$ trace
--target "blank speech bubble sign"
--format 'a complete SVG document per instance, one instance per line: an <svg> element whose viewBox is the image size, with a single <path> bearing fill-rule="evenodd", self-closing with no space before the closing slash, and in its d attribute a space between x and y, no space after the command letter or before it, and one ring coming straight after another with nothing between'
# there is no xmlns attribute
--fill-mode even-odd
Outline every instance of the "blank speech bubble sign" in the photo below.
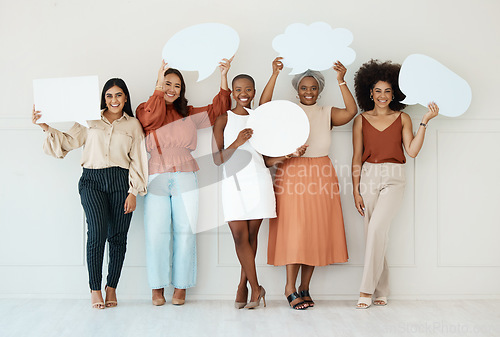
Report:
<svg viewBox="0 0 500 337"><path fill-rule="evenodd" d="M279 56L283 57L282 61L285 67L292 68L290 75L301 73L308 69L320 71L328 69L332 67L335 61L340 60L345 66L353 63L356 57L355 51L349 47L353 40L353 34L348 29L342 28L333 29L330 25L324 22L316 22L309 25L298 23L292 24L287 27L284 34L279 35L274 38L272 43L273 49L279 53Z"/></svg>
<svg viewBox="0 0 500 337"><path fill-rule="evenodd" d="M224 58L229 59L236 54L239 44L239 36L237 32L229 26L218 23L206 23L188 27L178 32L168 40L163 49L162 56L169 67L187 71L198 71L198 82L209 77L219 65L219 62Z"/></svg>
<svg viewBox="0 0 500 337"><path fill-rule="evenodd" d="M406 58L401 67L399 78L399 85L401 90L406 96L402 103L411 105L416 104L420 104L426 107L432 101L439 105L439 114L450 117L457 117L463 114L467 110L470 105L472 97L471 87L465 80L445 66L434 59L428 56L420 54L412 54Z"/></svg>
<svg viewBox="0 0 500 337"><path fill-rule="evenodd" d="M74 77L43 79L33 79L34 102L36 110L41 112L42 116L36 123L49 123L75 121L83 125L87 125L86 120L98 120L101 118L100 111L100 106L99 85L98 76L85 76L81 77Z"/></svg>
<svg viewBox="0 0 500 337"><path fill-rule="evenodd" d="M253 134L249 141L255 150L264 155L272 157L278 157L295 152L297 148L305 144L308 138L310 129L309 122L307 116L302 108L296 104L285 100L276 100L263 104L253 111L247 121L247 127L253 129Z"/></svg>

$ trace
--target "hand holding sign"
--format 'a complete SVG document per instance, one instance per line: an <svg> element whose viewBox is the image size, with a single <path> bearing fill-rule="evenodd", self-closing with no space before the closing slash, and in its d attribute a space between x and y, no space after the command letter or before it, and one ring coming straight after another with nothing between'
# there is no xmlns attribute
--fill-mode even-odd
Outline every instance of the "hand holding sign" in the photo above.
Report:
<svg viewBox="0 0 500 337"><path fill-rule="evenodd" d="M283 63L286 67L293 68L290 75L301 73L309 69L320 71L331 68L332 64L337 60L341 62L345 65L349 65L355 60L356 54L354 50L348 47L353 42L353 35L349 30L342 28L332 29L331 26L324 22L316 22L308 26L304 24L298 23L292 24L287 27L284 34L279 35L274 38L272 43L273 49L277 51L283 59ZM307 42L307 47L304 47L304 42Z"/></svg>
<svg viewBox="0 0 500 337"><path fill-rule="evenodd" d="M220 62L224 59L228 60L235 55L239 45L239 37L237 32L232 28L226 25L217 23L205 23L191 26L176 33L165 45L162 53L163 59L167 62L169 66L181 70L199 72L198 82L210 76L218 66L223 66Z"/></svg>
<svg viewBox="0 0 500 337"><path fill-rule="evenodd" d="M432 58L425 55L417 54L413 54L406 58L401 67L399 78L399 85L401 90L406 96L405 100L401 103L412 105L417 103L427 107L430 102L435 102L439 107L440 114L450 117L457 117L463 114L467 110L470 105L472 96L471 88L465 80L437 61Z"/></svg>

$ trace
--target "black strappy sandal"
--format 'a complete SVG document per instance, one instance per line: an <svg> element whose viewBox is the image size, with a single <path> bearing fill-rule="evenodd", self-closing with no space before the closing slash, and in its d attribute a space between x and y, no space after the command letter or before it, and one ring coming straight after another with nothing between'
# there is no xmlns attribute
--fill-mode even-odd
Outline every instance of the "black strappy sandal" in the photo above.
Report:
<svg viewBox="0 0 500 337"><path fill-rule="evenodd" d="M308 290L303 290L300 292L300 296L301 298L308 297L311 299L309 300L304 300L304 301L308 306L313 307L314 307L315 302L312 299Z"/></svg>
<svg viewBox="0 0 500 337"><path fill-rule="evenodd" d="M299 299L301 298L297 292L295 292L286 297L291 308L295 309L296 310L304 310L308 308L308 306L307 306L300 308L296 308L298 307L307 303L304 301L299 302L294 305L291 304L294 300Z"/></svg>

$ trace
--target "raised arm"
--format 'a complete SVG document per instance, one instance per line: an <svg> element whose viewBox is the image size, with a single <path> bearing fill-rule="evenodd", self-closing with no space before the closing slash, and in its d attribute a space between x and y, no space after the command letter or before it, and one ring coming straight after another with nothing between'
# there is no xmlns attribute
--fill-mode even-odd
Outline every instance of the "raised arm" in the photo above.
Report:
<svg viewBox="0 0 500 337"><path fill-rule="evenodd" d="M164 125L164 121L166 118L166 105L164 97L165 93L165 72L168 68L168 66L163 59L161 65L158 71L155 90L152 96L148 100L148 101L139 105L136 110L136 115L145 131L149 132L157 129Z"/></svg>
<svg viewBox="0 0 500 337"><path fill-rule="evenodd" d="M230 60L224 59L220 62L219 66L221 73L221 87L219 93L214 98L211 104L201 107L192 107L190 114L198 129L206 128L214 125L217 118L231 109L231 98L230 96L231 92L228 87L227 74L230 68L234 55Z"/></svg>
<svg viewBox="0 0 500 337"><path fill-rule="evenodd" d="M268 102L272 100L273 93L278 75L283 68L283 63L280 61L284 58L280 57L278 57L273 60L272 65L272 69L273 71L271 76L268 82L263 90L261 97L259 101L259 105L261 105Z"/></svg>
<svg viewBox="0 0 500 337"><path fill-rule="evenodd" d="M234 58L234 56L229 59L223 59L219 64L219 68L221 72L221 88L227 91L229 90L228 82L227 78L227 74L230 68L232 62Z"/></svg>
<svg viewBox="0 0 500 337"><path fill-rule="evenodd" d="M354 119L353 128L353 150L352 165L351 169L352 171L353 193L356 208L361 215L364 216L364 210L365 208L363 200L360 193L360 179L362 163L363 144L362 125L361 115Z"/></svg>
<svg viewBox="0 0 500 337"><path fill-rule="evenodd" d="M342 63L338 61L334 64L333 68L337 73L337 79L345 106L345 108L340 108L332 107L331 112L331 120L333 126L340 126L345 124L349 122L353 119L357 112L357 106L353 96L346 84L344 77L347 71L346 67Z"/></svg>
<svg viewBox="0 0 500 337"><path fill-rule="evenodd" d="M64 158L68 152L84 145L87 137L87 128L77 123L76 122L68 132L64 133L51 127L45 123L37 124L38 119L41 118L41 111L35 111L35 106L33 106L32 119L33 124L39 125L43 130L47 132L47 137L42 148L46 154L59 158Z"/></svg>
<svg viewBox="0 0 500 337"><path fill-rule="evenodd" d="M426 127L422 125L419 126L416 136L413 135L412 122L410 117L405 113L402 114L403 132L402 130L403 144L406 151L410 157L415 158L418 154L421 149L422 145L423 145ZM438 115L439 111L439 107L433 102L428 105L429 111L423 116L422 121L423 124L427 125L430 120Z"/></svg>

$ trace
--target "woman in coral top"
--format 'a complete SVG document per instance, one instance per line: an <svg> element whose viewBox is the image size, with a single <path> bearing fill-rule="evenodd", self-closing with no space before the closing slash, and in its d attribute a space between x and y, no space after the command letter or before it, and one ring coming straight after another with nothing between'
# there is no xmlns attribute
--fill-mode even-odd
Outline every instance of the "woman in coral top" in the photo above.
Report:
<svg viewBox="0 0 500 337"><path fill-rule="evenodd" d="M439 109L435 103L430 103L428 112L424 116L415 137L412 130L412 120L406 113L400 112L406 105L400 103L405 97L398 85L400 66L389 61L382 63L372 60L361 66L355 76L355 92L358 104L364 112L353 121L353 148L352 169L353 191L356 209L364 218L366 242L364 268L357 308L366 309L372 304L372 296L375 296L374 305L386 305L389 292L388 275L388 268L385 255L391 221L396 214L403 197L405 182L405 172L404 165L406 161L403 146L410 157L415 158L422 147L426 128L429 120L437 116Z"/></svg>
<svg viewBox="0 0 500 337"><path fill-rule="evenodd" d="M199 168L191 153L197 147L197 130L211 126L220 113L227 111L231 105L227 76L231 60L224 59L220 64L221 76L221 89L210 105L196 108L188 105L185 96L186 86L182 75L178 70L168 67L163 61L158 73L155 91L148 101L137 107L137 116L146 133L146 148L150 155L148 188L152 191L146 195L144 203L147 269L149 283L152 290L152 301L155 306L165 304L164 288L172 284L174 288L172 303L176 305L184 305L186 289L196 285L196 228L198 212L198 193L196 172Z"/></svg>

